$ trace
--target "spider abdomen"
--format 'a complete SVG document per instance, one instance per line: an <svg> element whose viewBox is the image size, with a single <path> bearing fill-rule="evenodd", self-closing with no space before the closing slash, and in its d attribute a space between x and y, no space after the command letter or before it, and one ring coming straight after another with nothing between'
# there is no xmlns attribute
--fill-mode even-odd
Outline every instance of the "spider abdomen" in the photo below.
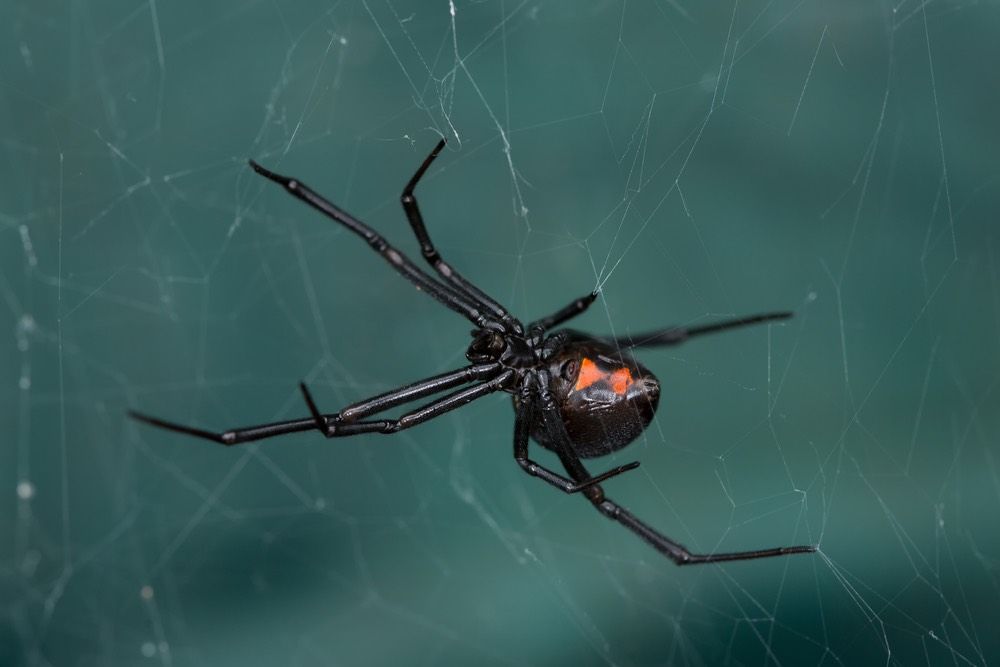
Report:
<svg viewBox="0 0 1000 667"><path fill-rule="evenodd" d="M577 455L583 458L604 456L624 447L635 440L650 423L658 406L660 388L658 380L650 371L626 354L601 340L576 332L568 332L567 341L548 361L549 391L558 408L569 439ZM545 448L555 451L557 440L548 433L540 414L533 417L531 437Z"/></svg>

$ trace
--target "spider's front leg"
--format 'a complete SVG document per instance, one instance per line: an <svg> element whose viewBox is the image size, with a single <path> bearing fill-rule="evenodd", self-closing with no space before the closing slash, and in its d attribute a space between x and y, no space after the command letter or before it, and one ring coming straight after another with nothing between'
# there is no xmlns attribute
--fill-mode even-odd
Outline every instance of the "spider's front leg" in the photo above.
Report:
<svg viewBox="0 0 1000 667"><path fill-rule="evenodd" d="M305 383L300 383L300 390L312 416L314 427L328 438L343 437L367 433L393 433L413 427L461 407L475 400L509 387L516 373L512 370L508 370L480 384L459 390L409 412L396 419L357 421L343 421L338 416L332 419L320 412Z"/></svg>
<svg viewBox="0 0 1000 667"><path fill-rule="evenodd" d="M431 151L405 186L400 199L402 206L413 231L421 247L422 255L428 263L444 280L461 293L492 312L505 326L519 335L523 333L523 326L498 302L464 277L443 259L435 247L426 228L414 191L416 187L432 163L444 148L446 141L443 137Z"/></svg>
<svg viewBox="0 0 1000 667"><path fill-rule="evenodd" d="M496 363L476 364L421 380L355 403L334 414L318 415L313 409L309 418L275 422L215 432L165 420L132 410L127 412L132 418L155 427L216 442L228 446L241 444L293 433L303 432L317 429L326 434L330 424L340 424L336 435L342 436L373 432L392 432L391 420L363 421L358 419L477 380L491 380L501 373L501 366ZM307 401L314 408L315 404L308 396ZM420 412L426 408L420 408L412 414Z"/></svg>
<svg viewBox="0 0 1000 667"><path fill-rule="evenodd" d="M552 314L530 323L528 327L529 331L540 329L542 333L555 327L583 313L594 303L598 295L598 291L594 291L583 297L578 298Z"/></svg>

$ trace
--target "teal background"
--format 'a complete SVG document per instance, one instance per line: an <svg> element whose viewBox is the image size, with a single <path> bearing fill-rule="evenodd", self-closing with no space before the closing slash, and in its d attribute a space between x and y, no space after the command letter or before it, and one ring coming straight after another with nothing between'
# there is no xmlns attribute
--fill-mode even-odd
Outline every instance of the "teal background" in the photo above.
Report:
<svg viewBox="0 0 1000 667"><path fill-rule="evenodd" d="M997 664L1000 550L998 203L1000 195L997 3L953 1L527 2L409 1L129 2L3 2L0 20L0 665L715 664ZM669 535L703 552L816 542L820 554L722 566L679 569L582 502L526 477L511 460L512 413L506 396L494 396L403 434L328 442L308 434L228 450L126 421L128 406L212 429L305 415L295 383L306 378L327 410L463 363L469 324L416 292L352 236L249 172L247 157L302 178L415 254L397 196L440 133L451 141L417 192L430 228L446 259L527 320L600 286L601 298L577 325L614 334L769 310L795 309L795 319L642 354L665 384L659 415L641 439L593 469L640 459L643 467L605 485L609 494Z"/></svg>

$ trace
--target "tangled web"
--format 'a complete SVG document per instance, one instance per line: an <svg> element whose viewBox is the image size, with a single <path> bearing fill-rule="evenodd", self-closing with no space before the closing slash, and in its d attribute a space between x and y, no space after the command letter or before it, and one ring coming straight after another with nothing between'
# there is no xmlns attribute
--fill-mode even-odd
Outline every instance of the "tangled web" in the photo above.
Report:
<svg viewBox="0 0 1000 667"><path fill-rule="evenodd" d="M720 664L996 664L1000 486L1000 297L997 262L997 94L990 83L997 3L965 0L656 2L282 0L222 5L77 1L61 12L38 2L0 7L3 187L0 191L0 330L6 332L0 387L0 664ZM247 157L305 180L417 257L397 196L415 167L441 135L450 143L417 192L431 232L448 261L526 320L596 289L601 298L574 326L613 335L765 311L795 310L790 322L727 333L641 355L664 383L660 414L639 441L594 469L640 459L642 467L607 483L608 494L666 534L701 552L818 543L817 555L680 569L589 507L524 475L511 459L512 415L505 396L492 396L409 432L329 441L310 433L229 450L142 427L123 418L128 407L215 429L305 415L296 383L307 379L326 410L462 365L469 325L413 290L352 236L252 174Z"/></svg>

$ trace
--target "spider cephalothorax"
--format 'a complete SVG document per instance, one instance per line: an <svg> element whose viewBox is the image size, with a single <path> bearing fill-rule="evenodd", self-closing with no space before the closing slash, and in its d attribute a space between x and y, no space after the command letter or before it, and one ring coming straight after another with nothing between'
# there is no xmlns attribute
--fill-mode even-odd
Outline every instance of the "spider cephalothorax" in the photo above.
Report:
<svg viewBox="0 0 1000 667"><path fill-rule="evenodd" d="M479 329L472 332L473 340L466 353L467 359L475 363L497 363L507 369L524 369L533 367L538 364L539 352L531 341L518 334L505 334L489 330Z"/></svg>
<svg viewBox="0 0 1000 667"><path fill-rule="evenodd" d="M601 482L638 467L637 461L591 476L580 459L607 455L633 442L651 422L659 402L660 385L654 375L630 355L635 347L676 345L694 336L790 317L791 313L768 313L695 327L675 327L626 338L598 337L557 327L586 310L596 300L596 292L577 299L551 315L525 326L499 303L464 278L441 258L427 233L414 193L415 186L446 144L442 139L413 175L403 191L401 203L426 260L438 277L426 273L375 231L298 181L249 162L257 173L283 186L289 193L361 237L408 281L475 325L466 355L472 365L422 380L355 403L335 413L321 413L304 383L299 385L311 416L305 418L235 429L219 433L178 424L132 411L133 418L161 428L207 439L229 446L296 432L316 430L331 439L369 433L392 433L421 424L494 392L512 393L515 410L514 458L523 470L566 493L581 492L602 514L618 522L678 564L741 560L815 551L815 547L801 546L729 553L695 554L658 532L604 495ZM529 437L556 454L568 477L554 471L529 458ZM395 419L369 419L395 407L448 391L454 390Z"/></svg>

